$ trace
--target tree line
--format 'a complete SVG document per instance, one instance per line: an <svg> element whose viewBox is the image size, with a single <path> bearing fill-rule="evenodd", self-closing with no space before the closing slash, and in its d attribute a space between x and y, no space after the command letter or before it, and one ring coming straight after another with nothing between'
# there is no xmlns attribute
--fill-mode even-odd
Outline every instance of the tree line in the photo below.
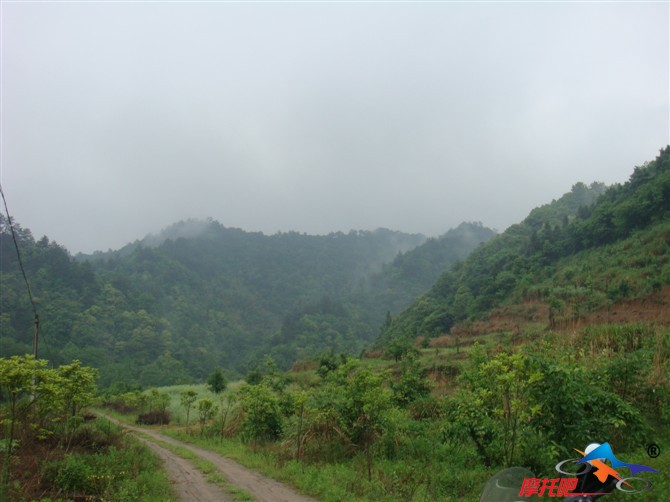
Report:
<svg viewBox="0 0 670 502"><path fill-rule="evenodd" d="M45 237L35 241L30 231L13 222L42 322L40 355L59 365L76 358L100 370L100 385L107 388L116 382L148 386L183 383L205 379L215 368L225 367L232 375L243 375L269 352L284 369L296 359L331 349L357 354L374 338L388 308L387 299L403 308L442 271L443 264L464 257L470 249L493 234L479 224L464 225L422 245L426 238L382 229L372 232L337 233L325 236L309 236L293 232L271 236L226 228L212 220L193 226L194 222L183 222L165 230L165 234L126 246L123 250L73 258L64 247ZM0 356L21 355L32 351L32 309L23 284L6 218L0 218L0 279L4 293L0 298ZM422 268L421 280L405 270Z"/></svg>

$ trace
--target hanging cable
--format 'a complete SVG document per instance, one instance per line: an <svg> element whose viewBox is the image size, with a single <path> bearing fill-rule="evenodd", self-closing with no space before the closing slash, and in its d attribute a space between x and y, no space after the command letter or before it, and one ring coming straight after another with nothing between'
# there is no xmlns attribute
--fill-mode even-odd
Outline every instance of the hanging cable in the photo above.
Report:
<svg viewBox="0 0 670 502"><path fill-rule="evenodd" d="M19 265L27 290L34 316L34 325L33 354L36 358L37 356L39 333L39 316L37 309L23 263L18 242L10 213L9 212L5 195L0 183L0 194L2 197L4 206L14 245L16 252Z"/></svg>

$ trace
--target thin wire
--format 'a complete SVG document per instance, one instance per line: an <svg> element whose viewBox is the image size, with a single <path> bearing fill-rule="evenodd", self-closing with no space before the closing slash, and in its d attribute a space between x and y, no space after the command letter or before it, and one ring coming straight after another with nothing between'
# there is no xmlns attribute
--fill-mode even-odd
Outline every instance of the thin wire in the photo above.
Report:
<svg viewBox="0 0 670 502"><path fill-rule="evenodd" d="M41 341L44 345L46 349L50 363L53 367L54 360L48 340L44 335L39 328L41 327L40 319L25 270L22 259L18 242L9 211L7 205L6 199L0 183L0 193L2 197L10 228L19 264L27 289L34 315L41 337Z"/></svg>
<svg viewBox="0 0 670 502"><path fill-rule="evenodd" d="M26 273L23 263L11 216L9 212L5 195L0 183L0 193L2 197L10 228L14 244L16 251L20 269L26 285L32 308L38 332L40 327L40 320ZM53 363L53 359L49 345L45 337L42 336L41 339L47 349L49 356L49 360Z"/></svg>
<svg viewBox="0 0 670 502"><path fill-rule="evenodd" d="M2 197L6 213L8 218L8 222L10 227L13 240L16 251L20 269L25 282L32 307L35 317L38 318L37 310L32 293L30 286L23 264L20 251L13 224L12 219L9 212L5 195L0 183L0 193Z"/></svg>

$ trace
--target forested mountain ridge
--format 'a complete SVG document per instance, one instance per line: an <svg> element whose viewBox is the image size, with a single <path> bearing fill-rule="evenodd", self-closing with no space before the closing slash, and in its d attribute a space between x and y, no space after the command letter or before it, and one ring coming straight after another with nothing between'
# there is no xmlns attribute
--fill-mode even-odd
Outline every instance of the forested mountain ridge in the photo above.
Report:
<svg viewBox="0 0 670 502"><path fill-rule="evenodd" d="M507 305L530 303L529 308L547 314L539 317L524 313L518 321L531 320L554 326L569 319L576 322L600 309L607 309L617 302L657 292L670 282L670 147L665 147L655 160L636 168L627 183L607 187L596 183L588 187L581 183L574 185L571 191L553 203L534 209L524 221L511 227L475 251L465 260L443 274L430 290L421 296L385 329L381 339L424 337L432 338L450 332L455 324L481 319L495 308Z"/></svg>
<svg viewBox="0 0 670 502"><path fill-rule="evenodd" d="M356 286L341 296L328 295L292 310L284 319L280 330L259 350L259 354L270 354L280 362L289 363L298 358L326 351L347 351L356 353L365 348L378 336L379 330L388 315L399 313L432 284L440 274L454 263L465 258L474 249L494 236L496 232L478 223L464 223L436 238L431 238L421 245L405 253L399 253L393 261L383 266L381 271L362 278Z"/></svg>
<svg viewBox="0 0 670 502"><path fill-rule="evenodd" d="M148 272L159 277L161 284L181 285L191 280L222 281L219 285L231 289L261 293L258 299L262 308L281 315L298 304L312 301L322 295L339 296L350 290L358 280L379 270L397 254L414 248L424 241L425 237L419 234L410 235L383 229L372 232L352 231L346 234L340 232L321 236L314 236L292 232L267 236L261 233L250 233L236 228L227 228L216 222L187 221L175 224L158 236L145 239L147 245L141 244L127 254L120 252L118 260L113 253L111 259L94 262L95 269L116 279L124 277L145 294L147 290L141 285L143 276ZM201 228L199 232L190 237L165 238L165 236L188 234L193 225ZM181 271L179 276L172 276L172 270L160 270L169 264ZM155 292L160 298L165 293Z"/></svg>
<svg viewBox="0 0 670 502"><path fill-rule="evenodd" d="M232 375L244 373L268 353L284 368L294 360L328 350L356 353L376 339L384 323L382 339L442 336L459 323L481 320L495 308L527 303L536 313L526 317L552 326L584 318L619 302L659 291L669 284L670 147L655 160L637 168L627 183L605 189L604 185L576 183L568 194L531 212L525 220L497 236L480 224L464 224L435 239L384 230L312 236L292 232L270 236L227 228L214 221L177 223L160 234L126 246L122 250L73 259L65 248L45 238L36 241L29 231L15 225L42 323L41 354L59 364L75 358L100 369L103 388L117 381L147 385L163 385L204 379L214 368L226 368ZM0 221L0 350L4 356L32 351L32 313L5 218ZM384 324L388 311L394 319Z"/></svg>
<svg viewBox="0 0 670 502"><path fill-rule="evenodd" d="M270 236L224 227L215 221L188 221L175 224L159 234L129 245L116 252L98 253L73 259L63 247L45 238L35 241L30 232L15 224L27 271L42 320L41 355L58 363L76 358L101 370L101 386L108 386L116 380L153 386L202 379L216 368L223 367L233 374L243 372L269 351L285 366L296 358L329 349L356 353L373 340L387 307L372 302L379 312L370 312L352 304L353 298L374 297L373 290L361 287L378 274L384 275L383 265L395 259L411 262L411 252L425 241L425 237L382 229L371 232L356 231L319 236L310 236L293 232ZM2 219L0 231L2 285L0 350L3 356L32 351L32 312L20 273L6 219ZM445 248L432 254L446 254L448 263L461 258L479 242L464 230L453 231L465 238L463 244L449 233L437 240L454 246L454 253ZM286 329L298 312L300 321L306 313L318 323L300 324L300 337ZM435 260L432 282L442 270L442 260ZM474 224L484 241L492 232ZM404 307L414 298L401 288L399 294L405 298ZM281 348L274 348L279 336ZM435 239L427 245L435 247Z"/></svg>
<svg viewBox="0 0 670 502"><path fill-rule="evenodd" d="M407 303L431 287L439 275L446 270L455 262L466 258L472 250L488 241L496 235L495 231L485 227L479 223L464 223L437 238L430 238L424 244L396 257L393 261L385 265L380 273L372 276L366 283L362 284L362 292L373 296L379 304L384 305L388 311L395 312L405 307Z"/></svg>

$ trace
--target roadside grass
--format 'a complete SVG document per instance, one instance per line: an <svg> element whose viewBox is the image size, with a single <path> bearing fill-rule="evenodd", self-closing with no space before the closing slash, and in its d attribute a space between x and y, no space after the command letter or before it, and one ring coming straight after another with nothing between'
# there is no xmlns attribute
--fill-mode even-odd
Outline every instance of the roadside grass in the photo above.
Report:
<svg viewBox="0 0 670 502"><path fill-rule="evenodd" d="M94 445L92 450L83 447L78 447L60 457L46 461L40 467L40 475L53 491L52 496L61 497L66 500L76 496L85 496L112 502L136 502L169 501L176 500L170 482L157 457L145 446L129 437L121 434L121 429L104 418L98 418L94 423L84 425L80 433L83 441L89 442Z"/></svg>
<svg viewBox="0 0 670 502"><path fill-rule="evenodd" d="M136 472L133 477L123 477L117 487L110 486L105 500L124 502L131 501L139 501L176 500L172 490L172 486L164 470L151 451L146 446L134 442L128 449L133 455L134 459L131 465ZM110 465L118 460L115 458L109 458L103 464Z"/></svg>
<svg viewBox="0 0 670 502"><path fill-rule="evenodd" d="M368 482L365 472L365 459L363 455L357 455L345 462L332 463L324 462L307 463L284 458L269 445L255 447L236 439L204 437L177 430L163 429L162 433L230 458L249 468L293 486L300 491L324 502L338 502L344 500L358 502L383 500L390 502L403 502L407 501L426 502L436 500L463 501L477 499L485 483L494 473L484 468L467 466L468 462L462 461L462 451L449 463L437 462L422 466L409 466L402 460L377 460L373 469L373 480ZM426 474L418 477L416 472Z"/></svg>
<svg viewBox="0 0 670 502"><path fill-rule="evenodd" d="M252 447L234 439L209 438L192 435L184 431L164 429L161 432L176 439L193 444L232 459L250 469L255 470L267 476L292 485L300 491L325 502L333 502L345 500L356 501L373 500L366 497L352 495L351 489L362 482L359 476L350 466L342 464L330 464L308 465L292 460L280 464L276 455L271 452L259 448L254 450Z"/></svg>
<svg viewBox="0 0 670 502"><path fill-rule="evenodd" d="M426 501L435 499L438 488L441 500L473 500L478 497L485 483L495 473L482 468L465 468L456 457L449 466L440 462L425 467L435 471L432 477L441 480L439 487L431 483L409 483L405 473L409 468L401 463L381 460L376 464L372 483L368 482L361 474L363 467L361 458L355 457L346 463L326 463L310 464L283 459L269 448L252 446L235 439L205 437L182 430L160 427L161 432L167 435L228 457L249 468L292 485L298 489L325 502L332 502L344 500L359 501L385 500L389 501L400 500ZM646 473L643 477L653 483L653 487L644 494L644 501L664 501L670 491L670 479L664 474L670 471L670 455L662 453L657 459L651 459L643 448L624 455L626 462L648 465L658 470L660 474ZM662 447L670 442L670 433L664 432L652 440ZM161 444L187 459L191 459L194 455L186 450ZM607 497L615 501L629 499L630 495L616 491ZM198 466L207 475L212 471L205 460L203 466ZM250 500L244 498L247 494L243 494L236 500ZM404 491L404 496L397 496Z"/></svg>

